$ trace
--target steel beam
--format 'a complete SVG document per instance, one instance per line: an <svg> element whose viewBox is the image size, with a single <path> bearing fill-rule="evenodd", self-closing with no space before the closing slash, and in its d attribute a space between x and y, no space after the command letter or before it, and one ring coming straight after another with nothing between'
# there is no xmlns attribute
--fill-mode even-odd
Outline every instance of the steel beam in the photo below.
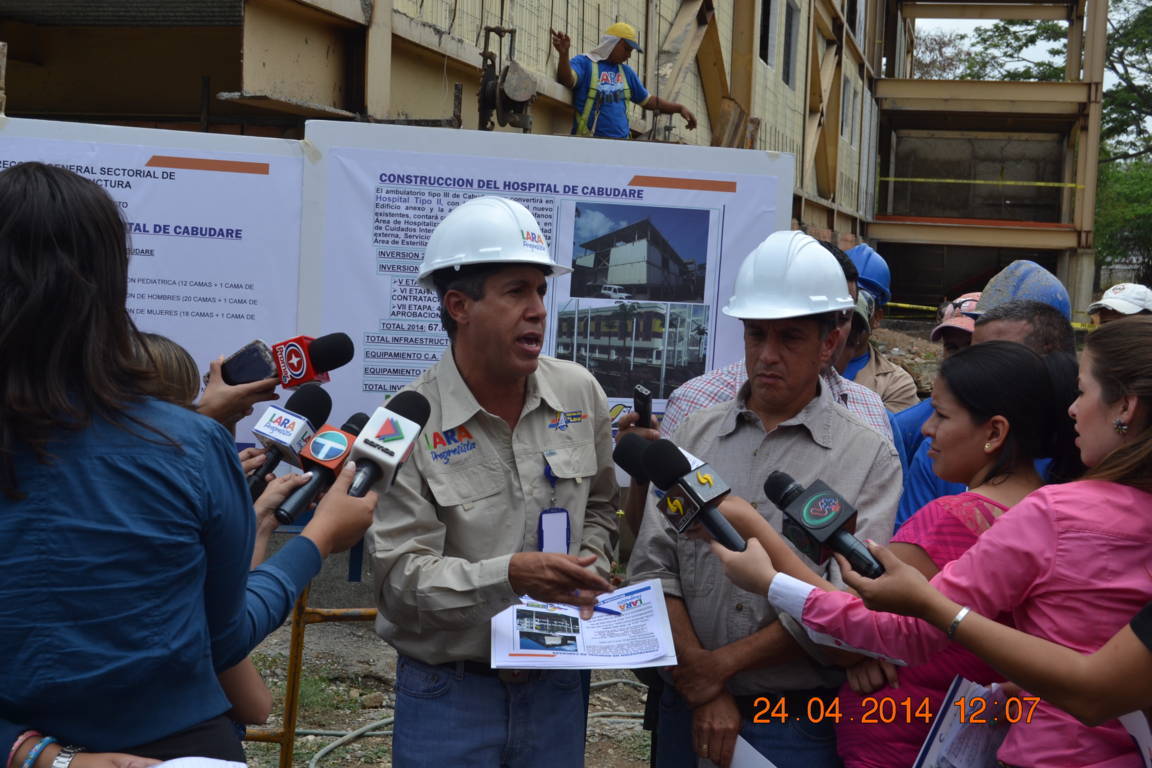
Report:
<svg viewBox="0 0 1152 768"><path fill-rule="evenodd" d="M1054 20L1063 21L1068 19L1070 11L1068 5L1042 4L1010 4L1006 3L986 4L972 4L921 2L913 2L903 4L903 11L906 18L922 19L971 19L1004 20Z"/></svg>
<svg viewBox="0 0 1152 768"><path fill-rule="evenodd" d="M903 243L1037 249L1075 249L1078 238L1076 231L1070 228L1046 226L1031 226L1023 222L992 226L960 223L956 220L951 220L947 223L935 223L878 220L868 225L867 235L870 240Z"/></svg>

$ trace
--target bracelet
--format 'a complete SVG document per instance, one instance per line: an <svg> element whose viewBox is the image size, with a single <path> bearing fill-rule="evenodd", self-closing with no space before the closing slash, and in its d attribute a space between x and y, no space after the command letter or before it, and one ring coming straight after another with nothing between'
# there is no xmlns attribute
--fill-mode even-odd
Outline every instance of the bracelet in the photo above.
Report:
<svg viewBox="0 0 1152 768"><path fill-rule="evenodd" d="M53 760L50 768L70 768L73 759L77 753L84 751L82 747L67 745L61 745L62 749Z"/></svg>
<svg viewBox="0 0 1152 768"><path fill-rule="evenodd" d="M45 748L51 744L56 742L55 738L49 736L41 739L33 748L21 765L21 768L32 768Z"/></svg>
<svg viewBox="0 0 1152 768"><path fill-rule="evenodd" d="M33 730L26 730L17 737L10 750L6 764L6 768L12 768L12 764L15 756L21 745L30 738L44 736L40 732Z"/></svg>
<svg viewBox="0 0 1152 768"><path fill-rule="evenodd" d="M947 629L946 634L949 640L953 639L954 635L963 619L965 618L970 611L970 607L964 606L958 612Z"/></svg>

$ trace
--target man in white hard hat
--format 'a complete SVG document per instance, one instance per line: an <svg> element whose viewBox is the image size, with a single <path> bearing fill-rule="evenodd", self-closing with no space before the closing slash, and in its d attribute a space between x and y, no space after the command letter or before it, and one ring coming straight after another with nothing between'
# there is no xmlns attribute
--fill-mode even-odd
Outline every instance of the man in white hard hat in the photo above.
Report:
<svg viewBox="0 0 1152 768"><path fill-rule="evenodd" d="M1098 301L1091 304L1087 311L1095 324L1103 324L1123 317L1140 314L1152 314L1152 290L1143 285L1134 283L1119 283L1106 290Z"/></svg>
<svg viewBox="0 0 1152 768"><path fill-rule="evenodd" d="M748 377L745 360L741 359L735 363L706 373L684 383L671 394L660 422L661 436L669 437L691 412L721 402L733 399ZM879 396L874 391L843 378L830 363L822 372L823 379L832 391L836 401L890 440L893 435L888 414ZM844 274L849 292L854 301L859 292L857 281L859 274L855 265L846 253L829 241L817 241L836 258ZM845 345L853 314L845 309L841 314L838 348L833 352L833 361ZM621 418L621 423L634 423L634 419Z"/></svg>
<svg viewBox="0 0 1152 768"><path fill-rule="evenodd" d="M602 389L581 365L540 355L545 336L547 275L571 271L553 261L537 221L521 204L501 197L480 197L458 206L437 226L427 245L419 279L440 296L442 322L452 342L442 359L408 387L427 397L432 408L421 442L401 471L369 534L379 611L376 631L399 652L392 765L583 766L585 702L579 671L496 671L490 668L490 619L526 594L540 600L576 604L590 617L596 595L611 589L606 579L615 537L615 479L607 402Z"/></svg>
<svg viewBox="0 0 1152 768"><path fill-rule="evenodd" d="M696 117L682 104L661 99L649 93L633 69L626 64L633 51L642 52L636 28L624 22L616 22L605 30L598 45L590 51L570 58L570 37L561 31L550 30L552 43L558 54L556 81L573 91L573 105L576 113L572 133L577 135L610 138L629 138L630 130L627 112L627 104L632 101L644 109L666 114L678 114L683 117L689 130L696 128Z"/></svg>
<svg viewBox="0 0 1152 768"><path fill-rule="evenodd" d="M822 477L858 510L857 535L880 541L888 540L900 490L899 464L894 444L838 405L820 375L838 342L840 312L853 306L842 270L831 253L807 235L795 231L773 233L745 259L737 275L735 292L722 311L743 321L748 380L734 399L692 413L673 435L674 441L721 473L736 495L748 499L777 530L782 526L782 512L766 499L763 484L771 470L783 470L805 486ZM662 579L678 656L662 698L656 764L662 768L695 766L698 756L726 766L739 734L779 768L819 768L839 766L832 722L807 722L808 702L817 697L831 707L844 676L790 619L778 617L766 598L739 590L725 578L722 566L703 542L677 535L650 499L629 566L629 580ZM788 718L756 717L767 698L770 712L787 710ZM829 577L840 579L833 565Z"/></svg>

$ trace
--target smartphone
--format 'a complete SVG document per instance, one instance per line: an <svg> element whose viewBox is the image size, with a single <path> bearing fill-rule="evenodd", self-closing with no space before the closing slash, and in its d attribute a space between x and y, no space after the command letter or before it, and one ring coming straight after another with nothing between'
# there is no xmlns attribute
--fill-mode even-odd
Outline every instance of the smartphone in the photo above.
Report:
<svg viewBox="0 0 1152 768"><path fill-rule="evenodd" d="M651 420L652 396L651 391L642 385L637 384L634 388L633 395L633 400L634 410L639 416L635 426L646 428L651 428Z"/></svg>
<svg viewBox="0 0 1152 768"><path fill-rule="evenodd" d="M258 339L249 343L225 360L222 366L222 377L225 383L231 385L247 383L277 377L278 373L270 349L266 343Z"/></svg>

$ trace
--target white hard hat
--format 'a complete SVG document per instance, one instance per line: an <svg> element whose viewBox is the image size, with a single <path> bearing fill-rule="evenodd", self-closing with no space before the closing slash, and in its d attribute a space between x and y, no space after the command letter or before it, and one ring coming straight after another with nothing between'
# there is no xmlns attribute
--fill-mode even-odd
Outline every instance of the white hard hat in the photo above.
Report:
<svg viewBox="0 0 1152 768"><path fill-rule="evenodd" d="M779 231L770 235L745 258L737 274L734 293L722 311L727 315L743 319L777 319L811 315L853 308L855 304L849 292L843 269L833 255L815 239L799 231Z"/></svg>
<svg viewBox="0 0 1152 768"><path fill-rule="evenodd" d="M516 201L496 196L484 196L467 201L450 212L436 227L428 241L419 275L419 282L430 290L434 289L432 274L438 270L487 263L519 263L551 267L554 275L572 272L571 268L559 265L551 259L546 241L536 220L529 210Z"/></svg>

